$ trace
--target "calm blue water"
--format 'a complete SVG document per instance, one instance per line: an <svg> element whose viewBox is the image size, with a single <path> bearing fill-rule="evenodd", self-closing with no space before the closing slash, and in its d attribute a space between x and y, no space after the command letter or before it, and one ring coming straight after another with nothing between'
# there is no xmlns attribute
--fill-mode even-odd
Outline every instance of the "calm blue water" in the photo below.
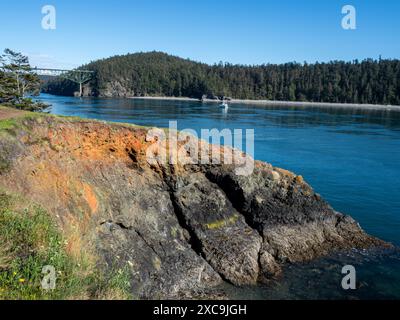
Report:
<svg viewBox="0 0 400 320"><path fill-rule="evenodd" d="M64 115L132 123L149 126L168 127L169 120L177 120L179 129L191 128L197 131L208 128L255 129L255 158L292 171L302 176L338 211L352 215L368 233L400 246L400 112L371 111L317 108L264 107L247 105L231 105L226 113L214 104L203 104L195 102L148 100L71 98L42 95L40 100L52 104L52 113ZM239 293L250 297L275 298L358 298L400 298L400 260L397 254L383 256L356 252L346 257L355 263L364 277L360 290L349 293L338 288L337 277L341 278L339 266L343 263L343 257L319 260L312 263L289 267L284 279L264 290ZM304 295L307 285L313 294ZM310 273L303 270L319 270L316 274ZM332 279L332 286L326 285L327 279ZM314 278L320 279L325 278L323 285ZM325 267L337 263L336 268ZM282 286L285 286L286 294L282 293Z"/></svg>

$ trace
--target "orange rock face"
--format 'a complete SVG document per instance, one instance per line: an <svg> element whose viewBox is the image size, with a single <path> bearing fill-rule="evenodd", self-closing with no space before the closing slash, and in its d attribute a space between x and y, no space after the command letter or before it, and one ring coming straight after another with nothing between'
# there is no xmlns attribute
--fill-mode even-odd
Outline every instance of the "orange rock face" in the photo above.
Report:
<svg viewBox="0 0 400 320"><path fill-rule="evenodd" d="M353 219L336 212L314 192L300 176L265 163L255 162L250 175L238 175L236 166L249 159L239 151L219 146L212 146L203 141L192 138L181 140L171 147L167 140L160 140L144 128L94 121L59 118L45 115L20 120L19 124L1 135L0 146L5 165L0 167L0 187L19 193L45 207L54 218L65 235L68 252L77 256L82 249L94 252L100 268L129 267L133 294L143 298L191 296L196 292L210 289L225 280L238 285L255 284L279 273L284 263L311 259L332 250L383 245L381 241L366 235ZM216 164L211 161L231 153L233 157L232 164ZM202 149L211 162L204 164L199 162L200 153L195 152L197 147ZM184 163L169 163L173 157L184 159Z"/></svg>

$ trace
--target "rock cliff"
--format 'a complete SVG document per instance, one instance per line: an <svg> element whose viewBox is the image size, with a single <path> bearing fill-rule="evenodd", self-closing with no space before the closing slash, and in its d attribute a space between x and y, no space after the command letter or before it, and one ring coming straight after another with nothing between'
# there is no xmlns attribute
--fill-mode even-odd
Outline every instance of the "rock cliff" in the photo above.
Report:
<svg viewBox="0 0 400 320"><path fill-rule="evenodd" d="M251 175L237 175L236 165L198 164L166 164L157 157L149 162L148 151L156 145L153 155L157 155L163 146L149 133L149 129L135 126L41 115L19 117L0 134L0 186L23 195L45 207L56 221L60 229L70 236L69 244L71 252L78 247L90 247L98 258L97 263L99 268L125 267L129 269L132 293L139 298L158 298L195 297L216 287L225 281L235 285L255 285L278 275L286 263L306 261L337 250L385 245L382 241L367 235L351 217L337 212L326 202L299 176L266 163L256 162ZM207 143L192 138L191 143L209 147ZM221 153L233 151L227 148L220 148ZM189 158L191 152L185 149Z"/></svg>

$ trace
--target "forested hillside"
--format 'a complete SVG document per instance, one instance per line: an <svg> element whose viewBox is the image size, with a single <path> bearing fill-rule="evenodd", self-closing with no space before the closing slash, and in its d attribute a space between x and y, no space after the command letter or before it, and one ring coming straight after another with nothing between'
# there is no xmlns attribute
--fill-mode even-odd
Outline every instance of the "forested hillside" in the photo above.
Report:
<svg viewBox="0 0 400 320"><path fill-rule="evenodd" d="M96 72L96 77L85 87L85 95L113 97L124 96L162 96L191 97L200 98L204 95L210 96L225 96L240 99L259 99L299 101L385 104L400 105L400 60L369 60L347 62L337 61L311 64L289 63L277 65L273 64L254 66L226 64L210 65L204 64L158 52L149 52L124 55L96 61L82 67ZM77 89L75 84L61 80L56 80L48 83L44 88L45 92L63 95L72 95Z"/></svg>

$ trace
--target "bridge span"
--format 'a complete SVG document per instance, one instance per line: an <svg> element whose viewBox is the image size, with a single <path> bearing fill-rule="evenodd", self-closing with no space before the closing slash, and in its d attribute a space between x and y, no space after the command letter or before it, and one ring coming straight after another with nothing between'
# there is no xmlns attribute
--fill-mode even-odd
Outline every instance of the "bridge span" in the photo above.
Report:
<svg viewBox="0 0 400 320"><path fill-rule="evenodd" d="M77 69L69 70L60 69L42 68L34 67L36 68L32 68L32 71L39 75L43 75L59 77L73 82L79 84L79 96L82 96L83 90L83 84L89 81L93 78L95 71Z"/></svg>

